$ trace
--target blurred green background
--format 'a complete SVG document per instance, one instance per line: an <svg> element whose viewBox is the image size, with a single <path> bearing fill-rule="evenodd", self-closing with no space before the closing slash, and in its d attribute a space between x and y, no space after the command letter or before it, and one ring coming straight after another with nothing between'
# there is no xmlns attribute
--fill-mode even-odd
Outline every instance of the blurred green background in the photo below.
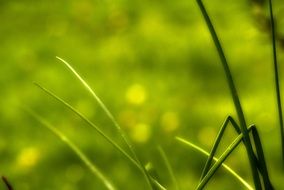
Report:
<svg viewBox="0 0 284 190"><path fill-rule="evenodd" d="M69 62L91 85L99 96L109 108L135 145L137 152L143 163L151 162L156 169L162 184L171 188L170 179L156 146L161 144L169 158L181 189L192 189L196 186L206 159L203 155L173 140L176 135L181 136L209 150L220 127L226 116L235 114L223 71L214 46L195 0L179 0L175 1L163 0L142 1L134 0L37 0L0 0L0 7L0 96L0 174L8 177L15 189L25 190L32 189L52 190L104 189L101 183L66 145L23 110L21 106L29 107L59 129L77 144L108 177L121 189L148 189L142 174L106 141L79 118L53 99L49 97L34 85L33 81L40 83L64 99L86 115L119 143L124 146L115 128L98 105L78 81L55 56L61 57ZM271 178L276 190L284 186L283 178L284 174L281 166L280 138L276 106L270 35L267 29L267 6L260 1L244 0L239 1L203 0L218 32L230 64L241 99L248 123L257 125L260 132ZM252 184L250 170L244 149L240 146L226 162ZM206 189L245 189L242 185L224 170L220 168ZM279 37L278 52L282 85L284 84L283 51L281 37L284 33L283 0L274 0L274 5ZM232 130L227 131L218 155L236 136ZM4 185L0 184L1 189L5 189Z"/></svg>

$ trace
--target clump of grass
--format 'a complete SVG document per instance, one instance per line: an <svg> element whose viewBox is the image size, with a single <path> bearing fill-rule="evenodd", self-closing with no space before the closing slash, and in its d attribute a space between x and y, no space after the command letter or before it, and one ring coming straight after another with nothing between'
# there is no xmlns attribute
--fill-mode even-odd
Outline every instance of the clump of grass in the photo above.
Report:
<svg viewBox="0 0 284 190"><path fill-rule="evenodd" d="M105 112L116 127L118 129L119 133L124 140L132 154L131 155L117 144L112 138L107 135L96 125L92 122L85 116L71 105L58 96L47 89L38 83L34 83L35 85L47 94L58 101L77 115L91 127L94 129L111 144L113 145L115 149L122 153L125 157L141 171L144 175L150 188L154 190L156 188L164 190L167 189L161 185L157 180L150 176L140 160L138 158L133 146L127 138L125 134L108 109L99 98L91 88L75 70L73 67L64 60L58 57L56 57L66 65L79 80L86 89L91 93L94 98ZM49 125L41 118L38 115L32 114L39 122L43 124L47 127L60 138L66 139L66 137L55 128ZM82 151L77 147L74 150L74 146L70 146L72 142L68 140L69 143L66 143L75 151L76 149L76 153L79 157L83 155L77 153Z"/></svg>
<svg viewBox="0 0 284 190"><path fill-rule="evenodd" d="M203 189L208 182L212 177L217 170L240 143L243 142L248 156L253 178L255 189L259 190L263 189L270 190L274 189L271 182L269 177L266 163L260 138L257 129L255 125L247 126L243 110L240 101L237 90L235 86L233 78L224 52L216 32L209 16L201 0L197 0L198 5L201 11L206 23L218 53L221 60L222 66L224 70L235 108L237 115L239 124L229 115L221 127L214 144L208 157L207 161L205 165L198 185L196 189ZM272 4L271 0L269 2L271 20L273 52L274 58L273 60L275 69L276 92L277 96L277 101L279 116L281 132L282 144L282 150L284 149L283 138L283 124L281 104L278 73L277 64L276 51L273 16ZM223 136L225 130L230 122L234 128L239 135L231 144L222 154L216 161L216 163L212 165L212 161L217 150L219 144ZM178 137L178 140L191 146L191 147L203 152L204 153L200 147L197 147L191 143L187 142L182 139ZM252 133L252 138L251 140L250 133ZM256 152L253 152L255 148Z"/></svg>
<svg viewBox="0 0 284 190"><path fill-rule="evenodd" d="M177 140L204 154L208 157L203 170L200 180L196 189L198 190L203 189L212 178L218 169L222 166L248 189L250 190L254 189L259 190L265 189L270 190L274 189L270 180L260 138L257 129L255 125L247 125L244 113L242 107L229 65L219 39L209 16L201 0L196 1L202 13L220 58L221 62L231 94L238 120L228 116L221 127L211 150L209 153L198 146L180 137L176 137ZM118 132L128 147L127 151L122 148L110 137L105 134L98 126L93 123L85 116L64 100L39 84L35 83L39 88L66 107L72 111L91 127L95 129L105 140L114 146L114 148L127 158L129 162L135 165L143 174L150 189L154 190L159 189L165 190L166 188L159 181L155 175L152 175L150 169L144 166L138 156L133 145L130 141L125 133L107 107L90 86L78 73L71 65L61 58L57 57L73 74L81 83L92 96L115 126ZM232 169L227 165L223 163L231 154L242 142L245 147L251 169L254 184L254 188ZM72 149L95 175L103 182L108 189L115 189L114 185L105 176L86 156L83 152L62 133L57 129L46 122L43 118L32 112L30 112L36 119L50 130L56 135ZM272 1L269 0L271 23L274 71L275 79L275 87L277 96L278 114L280 123L283 161L284 161L284 134L282 112L279 83L275 38L275 34L273 16ZM233 126L238 135L221 155L219 158L214 156L222 139L225 130L229 125ZM158 149L167 169L173 185L176 190L179 190L179 186L169 161L163 149L160 146Z"/></svg>

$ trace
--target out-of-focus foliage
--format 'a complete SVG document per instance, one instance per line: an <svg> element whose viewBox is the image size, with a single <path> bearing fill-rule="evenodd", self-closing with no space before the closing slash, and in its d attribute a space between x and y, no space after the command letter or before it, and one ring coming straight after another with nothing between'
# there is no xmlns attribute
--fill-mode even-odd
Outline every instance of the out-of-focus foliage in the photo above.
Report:
<svg viewBox="0 0 284 190"><path fill-rule="evenodd" d="M85 114L95 123L124 146L116 130L97 104L75 78L54 56L59 56L69 61L90 84L115 116L134 144L143 163L152 162L157 171L162 184L170 187L168 175L156 148L158 144L163 146L182 189L193 189L197 184L205 159L202 155L181 145L174 140L174 136L179 135L209 150L220 126L227 115L235 115L222 68L208 31L202 17L194 0L161 1L115 0L63 0L59 1L53 0L1 0L0 5L0 88L0 174L7 176L17 190L38 189L44 190L53 189L69 190L82 189L102 189L102 185L85 167L72 151L56 137L23 111L22 106L31 108L63 132L86 152L90 157L120 189L147 189L146 182L138 170L100 136L72 113L33 85L33 81L37 81L63 98ZM280 139L273 79L272 52L269 32L262 28L263 20L257 18L255 12L267 15L266 6L254 8L249 0L236 1L204 0L221 40L233 72L247 118L248 123L255 123L260 131L270 173L276 189L283 187L283 173L281 169ZM244 149L240 148L226 162L251 183L250 171ZM211 189L241 189L244 188L221 168L207 188ZM284 34L283 2L279 0L274 2L279 34ZM219 154L233 139L235 135L230 129L220 149ZM282 84L284 84L283 55L284 48L278 51Z"/></svg>

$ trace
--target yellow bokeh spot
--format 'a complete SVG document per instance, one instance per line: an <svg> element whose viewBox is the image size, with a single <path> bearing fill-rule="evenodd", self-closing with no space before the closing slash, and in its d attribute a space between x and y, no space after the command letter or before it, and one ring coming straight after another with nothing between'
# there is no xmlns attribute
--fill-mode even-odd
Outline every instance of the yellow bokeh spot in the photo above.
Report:
<svg viewBox="0 0 284 190"><path fill-rule="evenodd" d="M165 113L164 113L161 118L160 123L163 128L165 132L172 132L176 130L179 126L180 122L179 123L179 118L177 114L177 113L170 111Z"/></svg>
<svg viewBox="0 0 284 190"><path fill-rule="evenodd" d="M144 103L147 97L146 91L145 90L143 86L139 84L135 84L131 86L130 86L127 91L126 94L126 98L127 102L128 102L135 105L140 105Z"/></svg>
<svg viewBox="0 0 284 190"><path fill-rule="evenodd" d="M18 156L17 161L18 166L24 168L28 168L32 167L37 164L38 160L39 160L39 156L40 154L37 148L31 147L30 148L26 148L22 150Z"/></svg>
<svg viewBox="0 0 284 190"><path fill-rule="evenodd" d="M143 123L139 123L141 124L138 124L134 126L133 127L131 132L130 135L133 140L138 143L144 143L148 141L151 135L151 129L149 125Z"/></svg>

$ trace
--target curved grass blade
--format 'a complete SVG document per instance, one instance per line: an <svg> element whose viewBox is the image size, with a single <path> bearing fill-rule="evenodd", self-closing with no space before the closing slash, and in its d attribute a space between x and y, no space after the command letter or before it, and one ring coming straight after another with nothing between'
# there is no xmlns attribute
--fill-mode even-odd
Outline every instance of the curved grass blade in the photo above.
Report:
<svg viewBox="0 0 284 190"><path fill-rule="evenodd" d="M282 149L282 163L284 169L284 125L283 120L282 105L281 100L280 87L279 74L277 57L276 40L276 34L274 21L273 10L272 0L269 0L269 5L270 19L272 36L272 40L273 56L274 73L275 79L275 89L277 97L277 103L278 113L280 128L281 141Z"/></svg>
<svg viewBox="0 0 284 190"><path fill-rule="evenodd" d="M170 175L171 179L172 182L176 190L179 190L180 189L176 178L175 176L171 165L165 152L161 146L158 146L158 150L163 160Z"/></svg>
<svg viewBox="0 0 284 190"><path fill-rule="evenodd" d="M81 160L94 175L100 179L107 189L111 190L115 190L116 189L110 180L94 165L86 155L82 152L80 148L79 148L70 140L61 132L56 128L50 124L41 117L32 111L30 110L26 110L27 112L44 126L48 129L55 135L63 141L68 147L72 149L72 150Z"/></svg>
<svg viewBox="0 0 284 190"><path fill-rule="evenodd" d="M256 163L254 158L254 154L252 146L247 129L246 121L245 118L239 98L233 79L229 66L222 47L216 32L209 16L201 0L197 0L198 5L200 9L205 20L211 35L218 52L223 67L226 75L227 80L234 104L238 117L240 124L240 128L243 135L243 139L245 147L247 152L252 173L255 187L256 189L261 190L262 188L260 179Z"/></svg>
<svg viewBox="0 0 284 190"><path fill-rule="evenodd" d="M140 166L149 186L152 190L151 180L149 175L145 169L143 165L138 157L136 153L133 145L131 144L123 130L109 110L102 101L96 94L88 84L76 71L71 65L61 58L59 57L55 57L59 60L67 66L67 67L76 77L82 84L92 96L95 99L106 114L113 123L114 125L117 129L120 135L126 144L133 155L135 159Z"/></svg>
<svg viewBox="0 0 284 190"><path fill-rule="evenodd" d="M225 163L221 163L222 167L226 170L233 176L249 190L253 190L255 189L238 174L231 168L227 165ZM200 147L201 146L196 145L193 143L180 137L176 137L176 141L177 140L182 143L189 146L190 147L207 156L211 155L208 152ZM219 159L217 157L213 157L213 159L216 163Z"/></svg>
<svg viewBox="0 0 284 190"><path fill-rule="evenodd" d="M251 127L256 151L257 153L257 158L258 160L260 173L262 174L263 181L265 189L272 190L274 189L270 180L266 164L263 150L261 142L259 135L259 134L255 125L252 125Z"/></svg>
<svg viewBox="0 0 284 190"><path fill-rule="evenodd" d="M42 90L47 94L62 104L69 109L74 113L77 115L91 127L93 128L103 137L120 152L132 163L140 170L143 172L143 168L138 164L136 160L135 160L115 142L107 135L97 126L92 122L85 116L68 103L50 91L39 84L35 82L34 83L35 85ZM165 189L158 181L149 176L150 180L160 188L161 187L163 187Z"/></svg>
<svg viewBox="0 0 284 190"><path fill-rule="evenodd" d="M125 151L115 142L107 135L96 125L92 122L80 112L77 110L75 108L53 93L39 84L38 83L34 83L35 85L46 93L50 96L58 101L73 112L77 115L90 126L94 129L103 137L120 152L126 157L135 165L138 167L140 167L139 166L135 160Z"/></svg>

